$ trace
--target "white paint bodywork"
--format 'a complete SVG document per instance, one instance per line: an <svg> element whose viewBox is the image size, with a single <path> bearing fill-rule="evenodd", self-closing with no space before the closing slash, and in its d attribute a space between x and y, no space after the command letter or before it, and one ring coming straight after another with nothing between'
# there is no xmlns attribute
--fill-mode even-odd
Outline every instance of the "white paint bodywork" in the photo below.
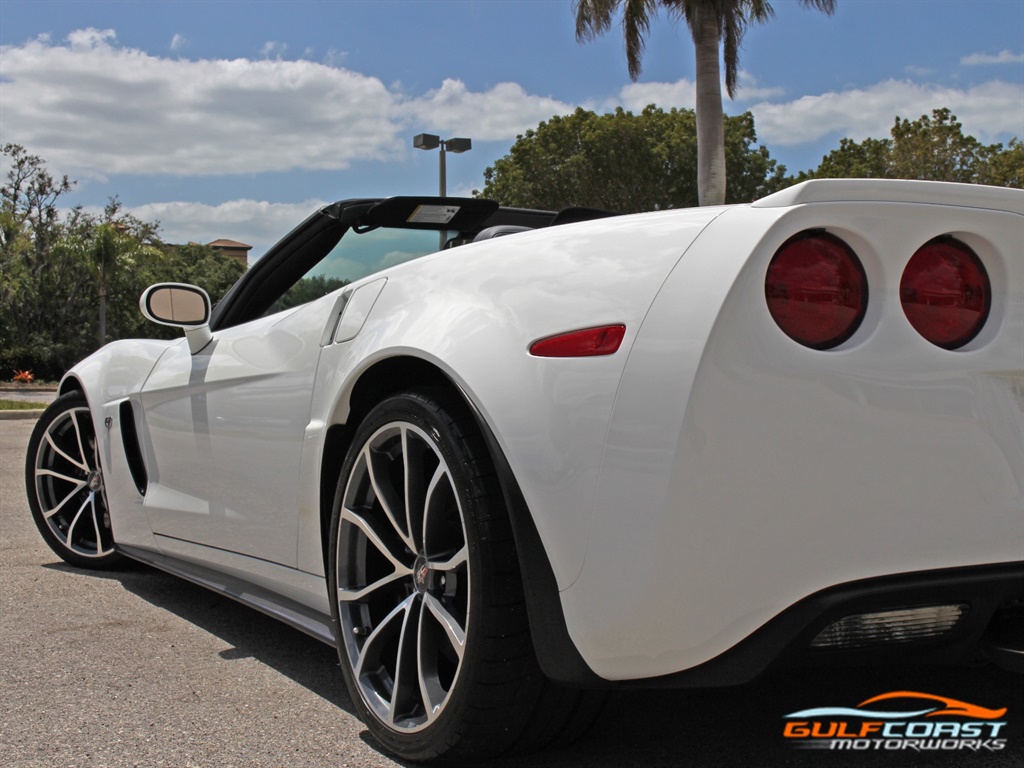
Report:
<svg viewBox="0 0 1024 768"><path fill-rule="evenodd" d="M833 584L888 574L977 564L1019 561L1024 553L1024 289L1020 215L939 207L883 204L832 203L791 209L734 210L718 218L678 265L640 331L618 391L594 506L586 563L579 579L562 594L570 633L595 672L610 679L641 677L689 667L723 652L797 600ZM772 322L763 299L765 270L773 253L792 233L822 225L851 244L864 262L872 292L867 319L855 336L835 351L815 352L794 343ZM944 351L919 337L903 316L897 292L903 266L918 247L941 233L955 233L974 247L998 287L987 331L961 350ZM606 566L622 560L622 552L642 552L644 568Z"/></svg>
<svg viewBox="0 0 1024 768"><path fill-rule="evenodd" d="M152 486L143 503L126 472L115 424L103 453L116 540L244 577L321 612L329 612L324 581L320 511L320 463L327 428L349 418L349 398L361 374L381 360L411 355L439 367L471 399L495 435L523 493L554 571L569 634L590 668L610 681L657 676L688 669L727 650L788 606L823 587L875 575L1024 560L1024 194L958 185L836 182L802 185L749 206L662 212L555 227L464 246L385 271L306 306L214 334L214 344L193 357L181 342L124 342L106 347L69 373L83 384L98 425L127 397L139 406ZM850 243L863 262L871 291L867 316L856 334L837 349L821 352L801 347L779 331L764 305L764 275L773 253L793 233L823 227ZM940 234L953 234L977 251L994 285L991 318L980 336L961 349L946 352L922 339L904 318L897 291L903 266L918 247ZM625 323L627 337L613 356L572 359L532 358L529 342L557 333L611 323Z"/></svg>

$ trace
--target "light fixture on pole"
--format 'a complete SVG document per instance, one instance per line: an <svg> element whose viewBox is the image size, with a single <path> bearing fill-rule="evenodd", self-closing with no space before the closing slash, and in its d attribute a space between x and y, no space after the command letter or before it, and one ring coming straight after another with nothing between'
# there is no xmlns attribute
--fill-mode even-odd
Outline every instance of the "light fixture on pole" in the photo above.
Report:
<svg viewBox="0 0 1024 768"><path fill-rule="evenodd" d="M430 134L418 134L413 139L414 148L425 150L440 148L439 161L439 197L446 197L446 153L451 152L457 154L472 150L472 140L468 138L452 138L445 140L436 135ZM441 249L447 238L447 232L442 230L439 236Z"/></svg>

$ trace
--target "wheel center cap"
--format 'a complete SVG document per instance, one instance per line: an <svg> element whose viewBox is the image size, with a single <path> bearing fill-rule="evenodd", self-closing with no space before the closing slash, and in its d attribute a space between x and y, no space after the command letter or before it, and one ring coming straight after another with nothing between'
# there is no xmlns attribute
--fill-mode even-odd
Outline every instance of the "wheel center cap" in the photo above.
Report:
<svg viewBox="0 0 1024 768"><path fill-rule="evenodd" d="M102 476L100 472L96 471L91 471L87 479L86 484L89 490L95 492L99 491L103 487Z"/></svg>
<svg viewBox="0 0 1024 768"><path fill-rule="evenodd" d="M430 568L425 558L421 556L416 559L413 569L413 582L418 593L425 593L429 591L432 581Z"/></svg>

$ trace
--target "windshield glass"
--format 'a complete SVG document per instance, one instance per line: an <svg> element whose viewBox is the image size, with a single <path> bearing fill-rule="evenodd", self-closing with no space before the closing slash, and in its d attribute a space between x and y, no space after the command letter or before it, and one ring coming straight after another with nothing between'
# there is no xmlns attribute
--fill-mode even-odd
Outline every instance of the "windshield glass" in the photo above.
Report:
<svg viewBox="0 0 1024 768"><path fill-rule="evenodd" d="M438 235L436 231L378 228L362 234L350 230L327 256L310 273L352 281L438 250Z"/></svg>
<svg viewBox="0 0 1024 768"><path fill-rule="evenodd" d="M438 251L438 235L437 231L379 228L360 234L350 229L331 252L308 272L269 308L265 316L312 301L351 282L389 267Z"/></svg>

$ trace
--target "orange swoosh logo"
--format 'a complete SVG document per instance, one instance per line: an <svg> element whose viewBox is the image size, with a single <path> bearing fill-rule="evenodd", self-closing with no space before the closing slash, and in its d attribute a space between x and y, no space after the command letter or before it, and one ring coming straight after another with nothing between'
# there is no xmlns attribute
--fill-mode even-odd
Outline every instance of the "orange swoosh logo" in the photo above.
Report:
<svg viewBox="0 0 1024 768"><path fill-rule="evenodd" d="M895 691L881 694L864 701L858 706L862 707L880 701L899 698L921 699L938 703L943 707L930 712L925 716L932 717L943 715L950 715L968 717L979 719L996 719L1002 717L1007 711L1006 707L996 710L982 707L955 699L925 693L909 691Z"/></svg>

